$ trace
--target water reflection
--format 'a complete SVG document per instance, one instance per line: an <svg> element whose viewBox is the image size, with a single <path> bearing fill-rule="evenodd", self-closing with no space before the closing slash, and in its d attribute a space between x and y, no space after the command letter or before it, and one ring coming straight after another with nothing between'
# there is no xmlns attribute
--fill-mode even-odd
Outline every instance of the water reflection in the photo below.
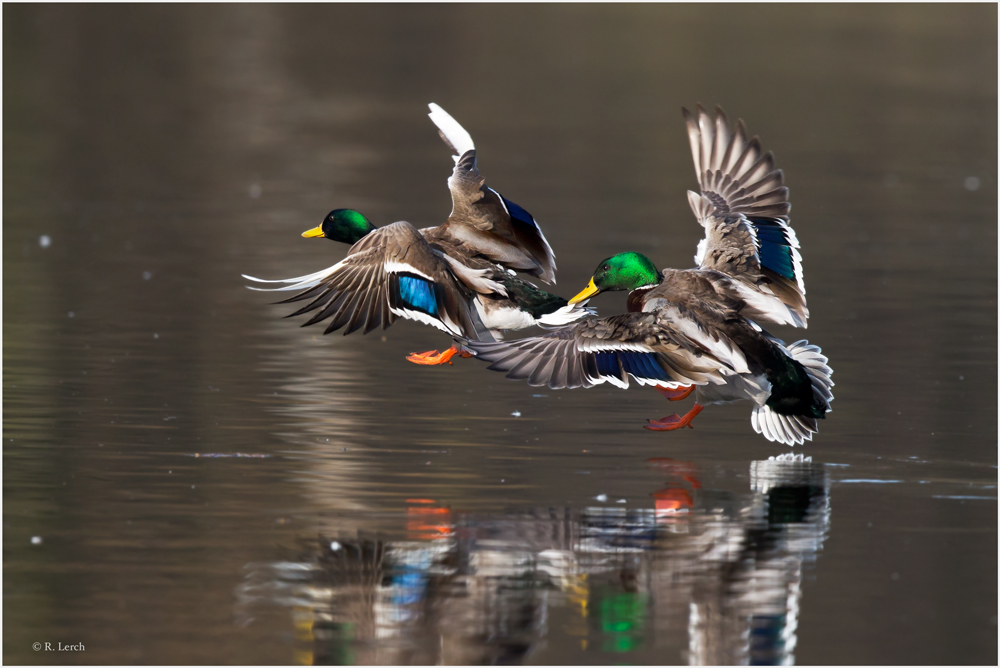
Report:
<svg viewBox="0 0 1000 668"><path fill-rule="evenodd" d="M237 619L247 624L273 605L288 609L294 624L296 661L303 663L422 664L520 663L549 643L588 652L623 654L651 647L678 630L687 628L687 661L692 664L792 664L794 659L803 570L818 557L830 524L829 484L825 468L807 458L786 456L751 462L749 495L702 488L695 465L666 459L650 460L667 478L664 487L651 492L648 506L626 508L611 501L581 510L557 508L517 513L462 513L423 498L407 499L402 530L394 536L354 531L302 541L300 554L294 560L246 565L245 581L236 590Z"/></svg>
<svg viewBox="0 0 1000 668"><path fill-rule="evenodd" d="M378 473L369 464L356 459L356 435L363 431L377 401L368 393L362 380L362 369L358 356L347 349L331 345L315 336L296 345L288 333L278 331L280 341L261 350L260 372L277 379L275 395L260 398L260 409L275 416L279 430L275 434L282 443L284 457L302 462L302 468L296 476L296 481L310 498L328 511L359 511L367 508L363 500L370 475ZM269 325L275 330L286 321Z"/></svg>

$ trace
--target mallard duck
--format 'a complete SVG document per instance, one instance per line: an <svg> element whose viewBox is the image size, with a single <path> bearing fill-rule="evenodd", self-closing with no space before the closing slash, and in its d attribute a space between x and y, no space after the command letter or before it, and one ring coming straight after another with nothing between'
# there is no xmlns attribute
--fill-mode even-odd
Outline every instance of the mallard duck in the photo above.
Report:
<svg viewBox="0 0 1000 668"><path fill-rule="evenodd" d="M313 300L288 317L319 310L303 327L331 318L324 334L343 328L345 335L364 327L364 334L381 325L384 330L400 317L436 327L458 339L496 342L504 331L537 325L552 327L564 325L587 315L590 310L544 291L516 275L519 271L555 284L555 255L532 215L488 186L477 168L477 153L470 134L439 106L431 102L429 115L446 144L456 153L454 170L448 181L454 207L444 225L419 230L404 220L377 229L363 214L351 209L332 210L320 225L303 233L302 237L327 239L352 244L346 258L325 270L291 279L267 281L244 275L250 281L285 284L270 291L303 291L280 303ZM455 354L470 355L455 344L447 350L412 354L406 359L419 364L448 364Z"/></svg>
<svg viewBox="0 0 1000 668"><path fill-rule="evenodd" d="M705 405L749 398L755 403L751 419L754 430L771 441L799 445L817 431L817 422L830 410L832 371L819 348L803 340L787 346L759 327L759 321L805 327L808 315L799 244L789 222L788 190L770 152L762 155L758 138L748 139L742 119L731 133L724 113L717 107L714 121L699 105L696 118L684 110L701 193L688 192L689 203L706 234L698 246L695 269L660 271L647 256L630 251L601 261L586 288L570 300L570 304L584 303L603 291L628 290L628 313L572 324L542 336L501 343L471 342L468 347L493 370L506 371L508 377L554 388L588 387L606 382L625 389L631 376L641 385L653 385L671 400L682 399L695 390L695 406L685 415L647 421L648 430L673 430L688 426Z"/></svg>

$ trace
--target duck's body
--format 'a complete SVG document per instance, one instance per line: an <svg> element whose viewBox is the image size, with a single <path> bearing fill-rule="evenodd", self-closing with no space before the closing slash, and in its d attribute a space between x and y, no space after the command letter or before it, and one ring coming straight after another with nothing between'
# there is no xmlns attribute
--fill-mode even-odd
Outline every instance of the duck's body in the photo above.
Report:
<svg viewBox="0 0 1000 668"><path fill-rule="evenodd" d="M438 227L420 229L420 233L435 251L441 253L451 264L454 272L474 293L473 304L478 315L494 340L500 340L504 331L522 329L533 326L558 327L585 317L592 311L579 305L569 305L566 299L542 290L532 283L517 277L518 270L554 284L555 262L548 245L530 214L494 191L487 189L496 203L501 203L504 214L510 209L510 219L516 223L509 236L473 229L453 213L446 224ZM532 230L523 221L529 222L538 232L534 241L528 233ZM495 220L504 218L495 210L490 216ZM461 160L455 170L461 169Z"/></svg>
<svg viewBox="0 0 1000 668"><path fill-rule="evenodd" d="M628 313L574 324L543 336L502 343L471 343L468 348L510 377L556 388L588 387L605 382L627 389L630 376L642 385L653 385L672 399L683 399L695 388L696 405L687 415L649 422L648 429L671 430L687 426L704 405L746 399L755 402L752 426L770 440L791 444L810 439L832 401L830 370L820 349L801 340L787 347L756 324L759 320L805 327L808 314L797 238L788 224L788 192L770 154L762 155L756 138L748 141L741 121L732 135L720 109L714 123L699 106L697 121L686 114L702 194L689 193L690 204L707 232L697 251L697 269L660 271L643 255L625 252L602 262L587 288L569 302L580 303L605 290L629 290Z"/></svg>
<svg viewBox="0 0 1000 668"><path fill-rule="evenodd" d="M325 334L343 328L345 335L363 327L365 333L379 326L384 329L401 317L429 324L455 337L475 341L500 340L503 331L537 325L554 327L564 325L587 315L589 310L543 291L515 275L518 271L554 284L556 267L554 253L532 215L488 186L478 170L474 145L468 133L441 108L431 103L431 116L446 143L456 151L454 171L448 181L454 208L444 224L419 230L404 220L377 229L357 211L341 209L331 212L322 225L302 235L324 237L353 244L345 259L322 272L277 282L286 284L273 290L302 290L286 302L313 300L291 316L319 310L304 326L331 318ZM454 347L438 356L437 351L409 356L409 360L426 365L447 362L460 348Z"/></svg>

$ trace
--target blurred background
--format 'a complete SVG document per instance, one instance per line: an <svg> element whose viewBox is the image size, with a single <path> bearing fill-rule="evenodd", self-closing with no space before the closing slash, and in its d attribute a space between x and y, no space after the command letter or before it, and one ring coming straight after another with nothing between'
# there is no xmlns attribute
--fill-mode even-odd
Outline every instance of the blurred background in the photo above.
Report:
<svg viewBox="0 0 1000 668"><path fill-rule="evenodd" d="M997 657L997 11L996 5L317 5L80 6L3 6L3 658L5 663L996 663ZM644 251L661 267L689 267L700 233L684 194L696 185L680 107L720 105L774 151L791 192L792 222L802 246L811 318L807 332L773 328L786 341L807 337L831 358L836 400L816 439L792 453L752 432L749 404L710 407L684 432L648 433L640 425L679 409L648 388L553 391L508 381L472 359L432 368L408 364L404 355L450 344L439 332L407 321L366 336L322 336L322 325L301 330L268 295L247 291L241 273L281 279L317 271L341 259L347 247L298 236L335 207L357 207L379 226L404 218L418 226L438 225L449 213L450 155L425 113L433 100L471 132L487 182L534 214L559 258L558 292L567 298L583 288L600 259L624 250ZM34 643L85 644L84 652L35 652ZM624 309L623 295L592 301L604 316Z"/></svg>

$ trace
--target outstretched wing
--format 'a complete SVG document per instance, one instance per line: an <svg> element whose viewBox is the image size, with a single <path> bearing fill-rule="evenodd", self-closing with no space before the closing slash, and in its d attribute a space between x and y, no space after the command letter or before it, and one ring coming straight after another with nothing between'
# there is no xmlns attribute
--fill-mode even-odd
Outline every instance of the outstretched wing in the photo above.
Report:
<svg viewBox="0 0 1000 668"><path fill-rule="evenodd" d="M799 243L793 229L788 225L790 205L781 170L775 169L772 153L763 154L757 137L748 140L744 123L740 119L731 133L724 112L717 107L714 121L699 104L696 117L683 109L701 194L688 191L689 202L700 223L705 227L706 236L699 244L695 260L701 269L712 269L725 273L734 279L734 286L748 305L747 317L777 323L805 327L808 316Z"/></svg>
<svg viewBox="0 0 1000 668"><path fill-rule="evenodd" d="M481 359L491 363L490 370L506 371L508 378L526 380L531 386L547 385L554 389L588 387L607 382L624 389L628 387L630 375L640 384L671 388L690 385L725 384L725 376L747 372L746 361L741 352L724 337L714 337L700 326L690 313L674 309L665 309L658 313L629 313L606 318L587 320L540 336L499 343L470 342L466 344Z"/></svg>
<svg viewBox="0 0 1000 668"><path fill-rule="evenodd" d="M431 103L429 116L436 125L444 142L456 152L456 165L448 182L453 204L452 212L441 231L469 246L488 259L508 268L526 272L547 282L555 283L555 256L539 226L531 214L487 185L477 166L476 150L469 133L438 105Z"/></svg>
<svg viewBox="0 0 1000 668"><path fill-rule="evenodd" d="M409 223L401 221L378 229L359 240L350 250L347 258L325 270L306 276L278 281L265 281L247 276L248 280L287 284L277 288L251 288L276 291L303 290L280 304L311 299L309 304L287 317L319 310L303 327L331 318L324 334L345 327L345 335L364 327L365 334L379 326L385 329L400 317L431 325L451 335L491 341L492 337L480 321L468 291L452 274L447 263Z"/></svg>

